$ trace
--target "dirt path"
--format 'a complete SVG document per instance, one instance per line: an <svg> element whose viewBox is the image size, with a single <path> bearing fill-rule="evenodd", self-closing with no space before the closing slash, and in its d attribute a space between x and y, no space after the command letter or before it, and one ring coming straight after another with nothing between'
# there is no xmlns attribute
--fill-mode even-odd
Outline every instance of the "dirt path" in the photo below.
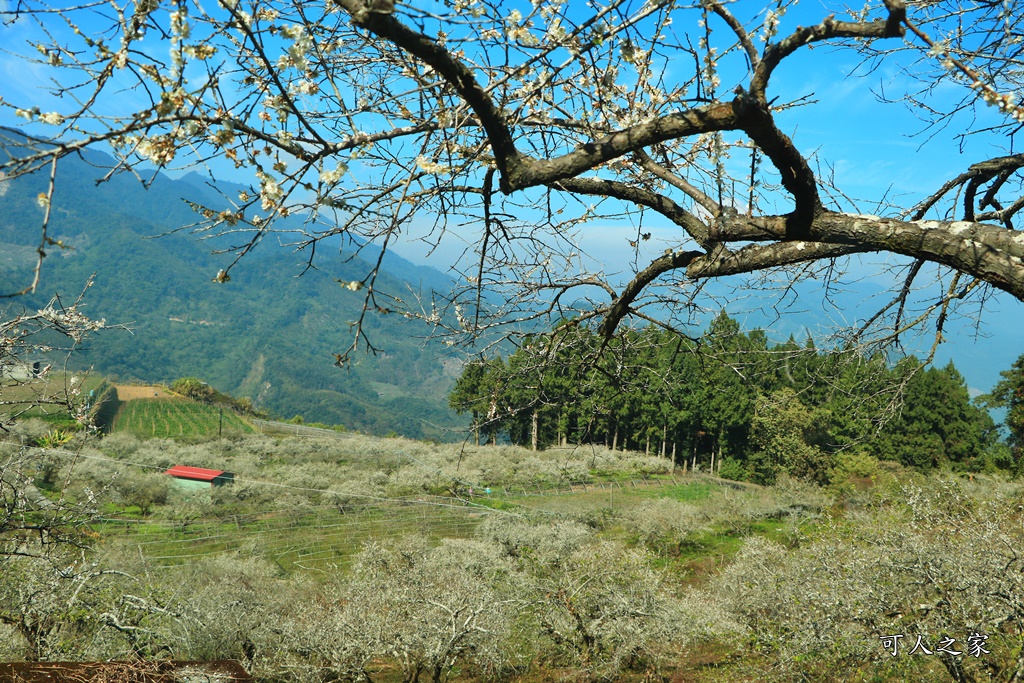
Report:
<svg viewBox="0 0 1024 683"><path fill-rule="evenodd" d="M167 398L173 395L164 387L158 386L115 385L119 401L126 401L134 399L147 398Z"/></svg>

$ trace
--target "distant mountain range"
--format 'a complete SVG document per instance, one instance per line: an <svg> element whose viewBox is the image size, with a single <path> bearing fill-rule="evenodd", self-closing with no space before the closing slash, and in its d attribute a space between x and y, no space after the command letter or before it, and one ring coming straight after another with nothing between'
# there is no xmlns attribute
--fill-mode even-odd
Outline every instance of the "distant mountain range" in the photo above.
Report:
<svg viewBox="0 0 1024 683"><path fill-rule="evenodd" d="M332 355L348 347L362 297L337 283L364 277L380 250L367 244L358 256L354 244L337 240L318 252L318 270L303 271L307 255L265 243L241 261L226 284L211 282L230 257L210 252L229 243L180 233L151 238L196 221L197 216L182 198L218 205L222 202L204 178L193 172L176 179L154 172L148 191L127 173L97 184L114 161L108 155L89 149L59 163L50 235L72 248L49 250L38 296L19 300L20 305L39 306L55 292L73 297L93 273L96 283L86 298L91 316L127 325L131 331L108 331L97 337L77 359L121 380L168 381L187 374L200 377L224 392L253 398L255 404L285 418L300 413L306 420L338 423L374 434L396 433L416 438L457 439L466 422L447 409L447 394L461 370L461 357L429 337L426 325L397 316L367 316L366 328L381 354L357 354L350 369L335 368ZM848 324L871 313L881 300L882 286L865 280L824 298L814 282L794 287L793 305L777 314L753 294L726 307L746 328L763 327L779 343L791 334L801 341L809 331L819 341L841 318ZM989 391L1024 348L1024 304L1003 296L984 317L986 338L977 338L965 321L951 322L936 361L942 364L952 358L974 393ZM0 290L9 291L28 283L42 215L36 196L46 190L47 178L42 173L0 184ZM439 270L411 263L389 250L377 286L392 293L448 291L452 280ZM1 129L0 142L19 138L17 130ZM218 188L228 196L242 188L224 184Z"/></svg>
<svg viewBox="0 0 1024 683"><path fill-rule="evenodd" d="M428 341L427 326L398 316L368 315L364 326L379 354L357 353L349 369L335 368L333 354L347 348L353 338L350 324L358 315L363 293L346 290L336 282L362 279L371 268L350 243L340 256L318 251L318 270L303 270L307 256L273 245L263 244L234 267L230 281L218 285L211 280L230 257L211 255L211 248L225 245L182 233L149 238L195 222L198 217L182 198L215 204L216 194L194 173L175 179L156 173L147 192L135 178L123 173L97 185L114 160L103 153L88 151L59 163L49 235L71 248L48 248L39 294L16 303L37 307L56 292L72 298L94 273L96 282L86 297L89 315L131 330L102 332L76 360L123 381L169 381L181 376L196 376L227 393L251 397L256 405L286 418L300 413L306 420L333 423L376 434L396 433L416 438L457 438L464 421L447 408L447 395L462 367L458 357L440 343ZM6 292L28 283L43 213L36 198L48 185L44 173L0 183L0 282ZM417 266L389 252L376 285L380 290L397 294L450 289L450 278L435 269ZM362 256L375 259L380 251L370 246ZM4 130L2 138L18 138L16 131Z"/></svg>

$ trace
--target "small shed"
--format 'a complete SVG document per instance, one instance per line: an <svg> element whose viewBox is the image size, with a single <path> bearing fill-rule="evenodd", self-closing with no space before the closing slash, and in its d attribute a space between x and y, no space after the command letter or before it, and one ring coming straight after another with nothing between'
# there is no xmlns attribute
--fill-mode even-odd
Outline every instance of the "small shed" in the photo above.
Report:
<svg viewBox="0 0 1024 683"><path fill-rule="evenodd" d="M178 465L168 469L165 473L178 480L179 484L191 488L207 488L232 483L234 479L234 474L226 471Z"/></svg>

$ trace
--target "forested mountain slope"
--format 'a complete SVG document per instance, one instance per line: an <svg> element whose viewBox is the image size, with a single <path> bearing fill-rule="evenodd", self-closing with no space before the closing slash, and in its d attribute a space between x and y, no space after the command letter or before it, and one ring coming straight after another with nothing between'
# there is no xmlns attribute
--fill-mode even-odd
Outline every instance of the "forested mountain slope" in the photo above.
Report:
<svg viewBox="0 0 1024 683"><path fill-rule="evenodd" d="M157 173L147 192L134 177L124 174L96 184L113 162L103 154L89 152L63 162L57 170L49 236L66 247L48 247L38 295L17 300L19 305L38 306L55 293L72 298L94 274L94 284L87 296L89 315L129 327L129 331L109 331L97 337L75 361L124 380L165 381L184 375L197 375L223 391L251 397L256 405L286 417L299 413L309 420L337 423L372 433L441 438L461 422L447 407L447 394L460 367L444 346L426 341L427 326L395 316L368 316L364 327L379 351L376 355L357 353L349 369L334 368L334 353L344 350L352 341L351 321L357 319L363 296L338 284L364 278L371 267L347 244L331 255L318 251L318 270L304 270L307 254L268 242L244 259L227 283L212 282L231 257L210 253L225 246L181 232L150 239L198 220L183 197L200 201L214 193L190 174L176 180ZM30 283L43 212L37 196L46 190L48 177L40 174L0 184L0 277L5 293ZM405 297L446 287L446 275L388 255L376 288Z"/></svg>

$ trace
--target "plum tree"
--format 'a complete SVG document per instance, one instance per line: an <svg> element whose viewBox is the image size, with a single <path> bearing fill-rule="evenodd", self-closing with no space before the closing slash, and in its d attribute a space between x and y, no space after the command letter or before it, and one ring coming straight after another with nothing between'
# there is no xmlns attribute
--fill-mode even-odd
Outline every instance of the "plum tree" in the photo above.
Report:
<svg viewBox="0 0 1024 683"><path fill-rule="evenodd" d="M966 301L981 305L995 288L1024 299L1024 244L1016 230L1024 156L1013 149L1024 115L1014 99L1022 84L1017 49L1024 11L1015 3L873 1L841 16L784 1L753 8L709 0L699 2L603 0L582 8L563 1L523 3L459 0L438 3L332 0L315 6L296 0L222 0L215 6L176 0L97 5L19 0L1 14L29 39L21 58L53 79L49 94L3 96L3 107L51 134L49 139L9 139L0 169L8 179L53 167L64 156L107 145L117 154L115 173L184 164L234 178L247 171L248 187L198 211L193 231L230 236L224 248L235 255L213 279L226 282L235 263L275 231L292 232L291 241L314 258L317 244L340 234L390 247L404 232L425 230L432 244L454 235L472 245L453 265L461 284L449 296L416 303L375 288L383 251L362 280L341 283L365 297L364 312L401 310L465 335L511 320L596 320L607 336L627 317L690 311L708 279L758 272L787 283L806 277L839 278L850 255L879 252L899 255L882 279L892 293L864 326L885 339L931 320L938 339L951 312ZM880 69L882 101L910 108L924 121L919 129L881 121L872 156L896 167L909 159L887 142L949 126L956 134L934 140L949 147L951 177L911 196L886 192L867 199L870 216L831 173L838 160L814 156L794 130L797 105L816 106L809 96L787 94L785 68L834 84L843 77L835 63L810 52L823 45L862 60L862 70ZM621 283L582 256L580 242L610 220L631 221L633 267ZM652 222L675 229L662 252L640 251ZM910 294L927 277L941 288L923 304ZM359 325L351 347L370 344ZM50 250L44 217L39 255ZM49 207L54 183L39 201Z"/></svg>

